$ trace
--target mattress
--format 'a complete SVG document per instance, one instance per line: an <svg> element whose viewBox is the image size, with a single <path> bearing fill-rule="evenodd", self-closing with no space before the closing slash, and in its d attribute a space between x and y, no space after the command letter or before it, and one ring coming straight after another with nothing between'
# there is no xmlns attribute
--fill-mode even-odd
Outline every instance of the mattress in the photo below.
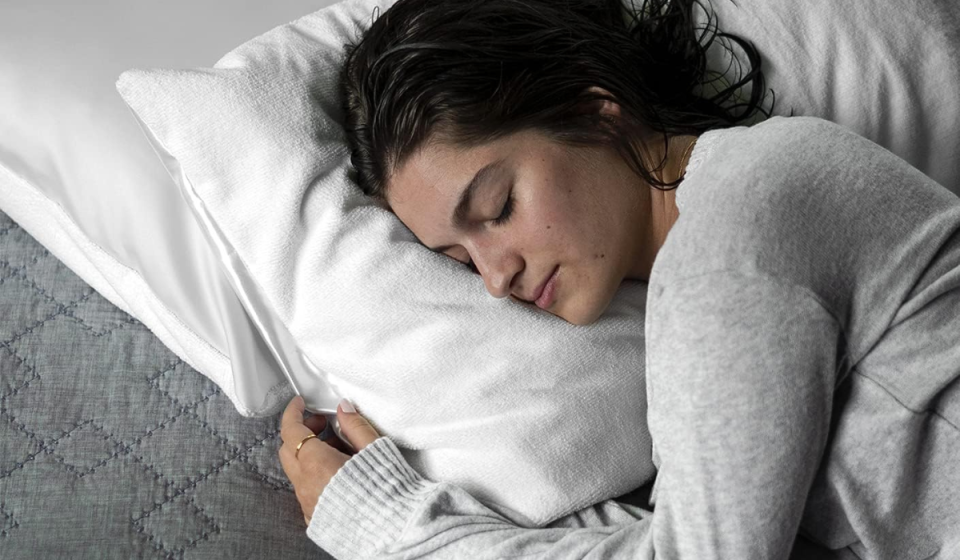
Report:
<svg viewBox="0 0 960 560"><path fill-rule="evenodd" d="M141 322L111 304L52 255L4 213L0 212L0 555L3 559L65 557L118 558L331 558L308 539L297 499L279 464L279 415L263 418L242 417L218 387L171 352Z"/></svg>

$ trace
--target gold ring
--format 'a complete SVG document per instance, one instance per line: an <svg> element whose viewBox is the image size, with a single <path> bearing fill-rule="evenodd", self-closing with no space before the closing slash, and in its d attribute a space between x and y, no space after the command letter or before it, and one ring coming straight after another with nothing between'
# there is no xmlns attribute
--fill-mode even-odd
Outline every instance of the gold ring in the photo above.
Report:
<svg viewBox="0 0 960 560"><path fill-rule="evenodd" d="M318 436L315 434L310 434L302 439L300 443L297 446L295 452L295 458L297 458L300 449L306 441L312 438L316 438Z"/></svg>

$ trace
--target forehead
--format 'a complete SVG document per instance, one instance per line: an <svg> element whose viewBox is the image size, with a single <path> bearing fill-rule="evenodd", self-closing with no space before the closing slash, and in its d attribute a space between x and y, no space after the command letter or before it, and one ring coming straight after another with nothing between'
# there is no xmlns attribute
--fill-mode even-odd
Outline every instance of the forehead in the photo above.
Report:
<svg viewBox="0 0 960 560"><path fill-rule="evenodd" d="M411 155L387 180L386 196L392 206L402 206L414 199L420 204L428 200L455 205L461 190L483 166L500 159L513 162L521 155L533 157L543 155L544 149L549 149L550 142L536 131L520 131L477 146L462 146L443 139L432 139Z"/></svg>
<svg viewBox="0 0 960 560"><path fill-rule="evenodd" d="M413 153L389 178L386 190L386 195L392 207L405 206L415 199L417 206L430 201L454 204L459 194L459 188L467 183L476 171L494 157L496 151L493 143L477 147L464 147L436 140L424 144L421 148Z"/></svg>
<svg viewBox="0 0 960 560"><path fill-rule="evenodd" d="M506 156L512 151L510 138L502 138L477 147L466 147L438 141L425 143L423 148L412 154L394 173L387 184L386 197L391 209L404 224L428 247L452 246L460 242L458 234L461 228L468 229L472 213L488 204L495 193L494 182L503 175L506 165ZM472 203L458 208L462 194L472 182L480 186L473 189ZM457 220L465 220L461 225L454 225L454 214L460 214Z"/></svg>

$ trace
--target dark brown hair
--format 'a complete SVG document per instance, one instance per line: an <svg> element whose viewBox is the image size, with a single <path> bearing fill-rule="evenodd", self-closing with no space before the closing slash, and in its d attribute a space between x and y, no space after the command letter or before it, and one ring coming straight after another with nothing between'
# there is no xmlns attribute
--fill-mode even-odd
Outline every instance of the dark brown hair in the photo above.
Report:
<svg viewBox="0 0 960 560"><path fill-rule="evenodd" d="M374 21L355 43L348 44L340 82L348 141L357 182L366 194L383 202L386 181L424 141L436 135L460 145L473 147L522 130L534 129L568 145L613 144L636 173L653 187L674 188L679 182L663 183L644 166L641 154L643 139L652 135L699 134L710 129L730 127L748 122L758 112L771 116L760 107L765 95L760 55L752 44L736 36L719 32L709 9L705 28L695 28L693 9L700 0L644 0L639 8L627 0L555 0L399 0ZM718 36L740 45L751 66L733 80L707 69L707 50ZM598 99L611 99L620 105L622 117L614 122L582 108ZM745 84L751 84L749 100L743 101L736 95ZM605 89L612 98L588 90L592 85Z"/></svg>

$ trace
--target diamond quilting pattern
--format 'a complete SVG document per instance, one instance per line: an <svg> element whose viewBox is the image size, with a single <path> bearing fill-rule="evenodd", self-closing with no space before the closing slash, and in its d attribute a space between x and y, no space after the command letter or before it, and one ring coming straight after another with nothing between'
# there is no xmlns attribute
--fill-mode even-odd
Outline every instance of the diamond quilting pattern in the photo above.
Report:
<svg viewBox="0 0 960 560"><path fill-rule="evenodd" d="M4 509L2 504L0 504L0 538L7 536L11 530L15 529L18 525L12 514L8 512Z"/></svg>
<svg viewBox="0 0 960 560"><path fill-rule="evenodd" d="M143 380L154 372L138 372L134 367L150 367L141 360L135 333L124 328L110 337L94 338L70 318L58 316L22 336L8 347L34 372L28 386L3 398L6 409L13 411L28 411L16 414L22 424L45 440L72 430L86 420L104 418L99 424L120 441L132 445L178 411L177 407L161 394L146 389L150 386ZM154 355L155 360L169 360L171 355L166 352ZM136 414L141 409L153 411L153 415ZM98 294L96 300L107 305Z"/></svg>
<svg viewBox="0 0 960 560"><path fill-rule="evenodd" d="M64 303L78 300L84 295L90 293L92 289L59 260L48 252L36 252L31 259L19 261L11 267L16 274L29 279L36 291L41 297ZM5 241L9 243L22 243L29 238L28 234L20 228L11 230L11 235Z"/></svg>
<svg viewBox="0 0 960 560"><path fill-rule="evenodd" d="M169 351L143 324L110 304L0 211L0 549L3 559L73 556L105 558L230 558L239 557L331 558L307 539L299 505L277 459L279 417L243 418L216 385Z"/></svg>
<svg viewBox="0 0 960 560"><path fill-rule="evenodd" d="M69 471L80 477L93 473L96 469L117 456L124 446L100 426L96 425L92 420L86 420L60 440L52 453Z"/></svg>
<svg viewBox="0 0 960 560"><path fill-rule="evenodd" d="M147 464L153 465L164 478L177 488L187 487L200 478L205 477L227 462L233 451L228 443L206 434L204 438L191 444L195 434L205 433L195 420L185 415L179 415L172 418L161 427L142 439L137 447L131 451L138 459Z"/></svg>
<svg viewBox="0 0 960 560"><path fill-rule="evenodd" d="M4 254L0 252L0 289L5 293L14 293L37 294L27 299L12 300L4 303L2 321L0 321L0 345L7 345L62 313L64 307L51 298L42 296L37 290L37 286L16 267L11 265L9 261L3 260Z"/></svg>
<svg viewBox="0 0 960 560"><path fill-rule="evenodd" d="M9 476L31 460L42 451L43 447L40 441L27 431L8 414L0 413L0 479Z"/></svg>
<svg viewBox="0 0 960 560"><path fill-rule="evenodd" d="M237 448L250 449L266 438L279 435L279 416L264 418L249 418L241 428L233 419L236 414L233 410L222 407L217 399L208 399L200 402L191 412L198 422L216 436L224 438Z"/></svg>
<svg viewBox="0 0 960 560"><path fill-rule="evenodd" d="M15 393L31 381L38 378L34 369L27 364L24 364L22 359L13 352L9 345L4 345L0 344L0 399Z"/></svg>
<svg viewBox="0 0 960 560"><path fill-rule="evenodd" d="M86 331L90 336L97 337L106 336L118 329L131 326L143 325L131 316L125 314L121 315L117 313L117 309L112 306L105 306L99 297L91 301L90 297L78 300L75 305L65 309L63 316L77 322L80 328Z"/></svg>
<svg viewBox="0 0 960 560"><path fill-rule="evenodd" d="M280 442L278 434L272 434L273 441L267 440L271 445L260 445L255 447L243 459L243 464L253 472L262 483L268 485L278 491L293 491L293 487L283 471L279 461L274 461L271 456L276 454Z"/></svg>
<svg viewBox="0 0 960 560"><path fill-rule="evenodd" d="M157 553L183 556L187 550L196 546L199 542L219 533L220 528L210 516L188 496L181 495L165 504L161 507L153 510L133 522L134 526L145 534Z"/></svg>
<svg viewBox="0 0 960 560"><path fill-rule="evenodd" d="M214 396L222 392L213 382L206 379L200 381L199 383L183 373L193 371L185 362L178 358L176 360L147 378L147 382L161 394L168 399L178 407L191 411Z"/></svg>
<svg viewBox="0 0 960 560"><path fill-rule="evenodd" d="M161 502L166 498L162 484L154 480L150 472L134 461L110 461L81 478L67 470L52 453L41 453L16 474L2 481L3 502L20 526L4 540L0 541L0 557L6 558L151 558L152 554L142 554L141 550L148 550L145 536L133 524L134 516L156 502ZM27 484L40 479L44 484ZM38 532L37 526L42 526L44 533Z"/></svg>

